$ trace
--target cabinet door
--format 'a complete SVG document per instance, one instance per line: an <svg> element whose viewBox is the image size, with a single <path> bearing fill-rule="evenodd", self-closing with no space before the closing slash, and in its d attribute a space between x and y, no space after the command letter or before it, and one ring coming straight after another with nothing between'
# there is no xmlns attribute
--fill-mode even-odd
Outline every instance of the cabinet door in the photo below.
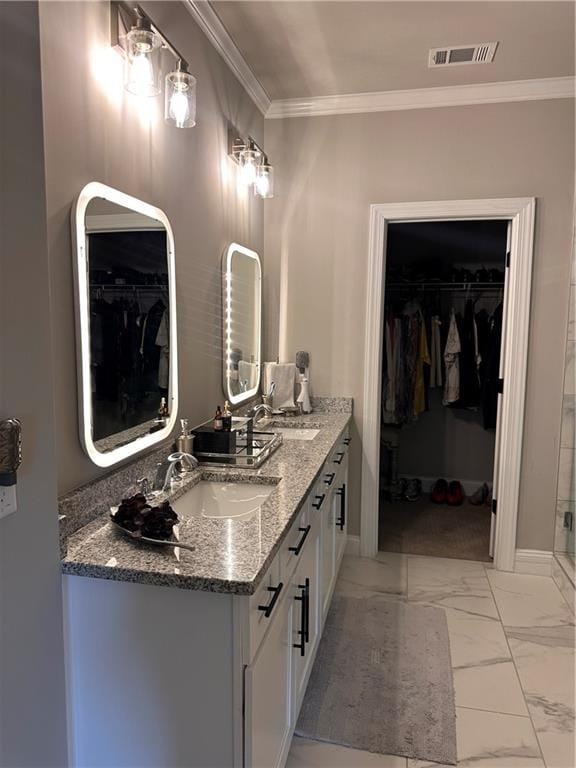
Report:
<svg viewBox="0 0 576 768"><path fill-rule="evenodd" d="M282 601L278 604L272 624L262 643L252 664L245 668L245 713L244 717L245 739L245 768L275 768L284 761L292 734L292 609L293 601L289 595L285 595Z"/></svg>
<svg viewBox="0 0 576 768"><path fill-rule="evenodd" d="M347 536L348 512L349 497L348 490L348 471L347 465L339 475L334 493L335 501L335 515L334 519L335 531L335 562L336 576L344 552Z"/></svg>
<svg viewBox="0 0 576 768"><path fill-rule="evenodd" d="M293 617L292 625L293 635L293 662L294 720L296 720L304 694L312 665L318 640L320 615L319 606L319 581L320 547L319 524L313 527L292 581Z"/></svg>
<svg viewBox="0 0 576 768"><path fill-rule="evenodd" d="M322 626L330 603L335 573L335 528L334 524L335 514L335 502L338 498L331 492L327 496L321 512L321 568L322 572L321 585L322 603L321 620Z"/></svg>

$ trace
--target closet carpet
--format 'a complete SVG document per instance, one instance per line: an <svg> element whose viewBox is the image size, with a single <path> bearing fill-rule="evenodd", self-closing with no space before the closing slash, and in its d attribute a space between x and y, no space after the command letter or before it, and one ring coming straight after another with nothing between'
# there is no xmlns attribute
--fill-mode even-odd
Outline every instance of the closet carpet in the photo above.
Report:
<svg viewBox="0 0 576 768"><path fill-rule="evenodd" d="M416 502L403 501L391 503L382 499L380 503L379 526L379 549L383 551L490 562L489 549L491 510L486 506L475 506L466 501L459 507L433 504L426 496Z"/></svg>

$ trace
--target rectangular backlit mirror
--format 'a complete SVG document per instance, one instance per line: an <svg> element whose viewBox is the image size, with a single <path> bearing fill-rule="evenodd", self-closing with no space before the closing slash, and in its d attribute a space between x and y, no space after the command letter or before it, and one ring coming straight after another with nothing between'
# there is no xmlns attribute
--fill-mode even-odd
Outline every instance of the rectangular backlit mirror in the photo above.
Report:
<svg viewBox="0 0 576 768"><path fill-rule="evenodd" d="M75 273L80 432L82 444L93 462L99 466L110 466L159 442L170 435L177 417L178 401L174 239L168 219L161 210L97 182L92 182L82 190L73 212L74 254ZM159 410L164 402L168 414L159 419Z"/></svg>
<svg viewBox="0 0 576 768"><path fill-rule="evenodd" d="M258 393L260 386L261 358L261 264L257 253L233 242L225 252L223 270L223 337L224 357L223 363L225 396L231 404L238 404L251 398Z"/></svg>

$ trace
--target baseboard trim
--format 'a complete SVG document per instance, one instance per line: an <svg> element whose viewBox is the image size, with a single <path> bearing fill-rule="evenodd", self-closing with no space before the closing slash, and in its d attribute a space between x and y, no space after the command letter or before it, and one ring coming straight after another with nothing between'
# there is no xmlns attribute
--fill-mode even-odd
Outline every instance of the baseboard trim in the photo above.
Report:
<svg viewBox="0 0 576 768"><path fill-rule="evenodd" d="M515 572L524 574L548 576L552 576L552 567L553 555L552 551L524 549L516 549L515 558Z"/></svg>
<svg viewBox="0 0 576 768"><path fill-rule="evenodd" d="M360 536L356 535L352 535L348 534L347 538L345 550L345 554L349 555L358 556L360 555Z"/></svg>

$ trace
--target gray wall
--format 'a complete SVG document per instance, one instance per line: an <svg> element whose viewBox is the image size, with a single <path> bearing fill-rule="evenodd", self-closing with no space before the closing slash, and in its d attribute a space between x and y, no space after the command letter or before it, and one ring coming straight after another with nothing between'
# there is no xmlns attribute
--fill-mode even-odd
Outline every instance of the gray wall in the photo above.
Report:
<svg viewBox="0 0 576 768"><path fill-rule="evenodd" d="M82 452L78 436L70 211L77 193L90 180L100 181L162 208L169 217L175 234L178 302L180 381L180 415L189 417L194 425L211 417L217 404L222 404L220 264L223 252L232 239L262 253L263 237L263 202L237 192L233 169L227 156L227 118L243 132L262 140L263 118L181 2L143 3L144 8L189 61L191 71L198 79L197 127L187 130L172 129L163 123L163 99L154 100L158 110L151 124L142 119L136 100L123 93L119 59L109 46L108 2L43 2L40 9L45 131L46 187L56 381L55 388L59 492L63 493L101 474Z"/></svg>
<svg viewBox="0 0 576 768"><path fill-rule="evenodd" d="M572 100L558 100L456 108L266 121L266 148L277 164L277 195L265 209L266 299L269 306L280 305L278 323L269 318L267 353L291 359L298 348L311 351L311 384L316 394L351 395L355 398L355 433L359 437L363 412L363 364L369 209L371 203L448 199L534 196L538 198L525 425L517 547L552 550L559 440L565 330L568 312L574 165L574 121ZM359 533L361 450L357 439L352 454L352 501L351 532Z"/></svg>
<svg viewBox="0 0 576 768"><path fill-rule="evenodd" d="M50 325L48 257L46 243L38 9L34 2L0 2L0 237L0 417L13 416L22 419L24 460L18 475L18 512L0 521L0 765L9 768L63 768L67 763L66 751L61 584L58 542L56 467L54 439L53 366Z"/></svg>

